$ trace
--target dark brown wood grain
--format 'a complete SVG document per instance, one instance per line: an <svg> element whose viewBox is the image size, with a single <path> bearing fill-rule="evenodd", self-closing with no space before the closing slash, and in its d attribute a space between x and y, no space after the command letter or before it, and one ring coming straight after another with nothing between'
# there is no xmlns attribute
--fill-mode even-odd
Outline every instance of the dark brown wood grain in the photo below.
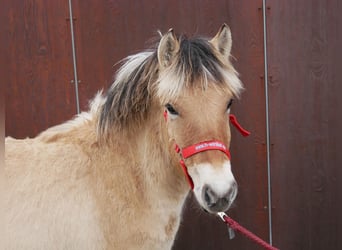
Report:
<svg viewBox="0 0 342 250"><path fill-rule="evenodd" d="M10 80L6 84L5 98L6 102L6 135L22 138L28 136L32 137L44 129L70 118L74 115L76 110L74 86L70 82L73 78L69 24L67 20L68 12L67 2L55 1L10 1L7 14L9 23L6 27L6 38L4 46L8 47L9 59L5 66L5 73Z"/></svg>
<svg viewBox="0 0 342 250"><path fill-rule="evenodd" d="M272 147L271 156L273 203L273 226L274 243L282 249L308 249L312 250L331 249L342 249L342 218L341 214L342 202L342 169L342 132L342 101L340 97L342 90L342 30L341 1L279 1L267 1L270 8L267 12L270 106L271 135Z"/></svg>

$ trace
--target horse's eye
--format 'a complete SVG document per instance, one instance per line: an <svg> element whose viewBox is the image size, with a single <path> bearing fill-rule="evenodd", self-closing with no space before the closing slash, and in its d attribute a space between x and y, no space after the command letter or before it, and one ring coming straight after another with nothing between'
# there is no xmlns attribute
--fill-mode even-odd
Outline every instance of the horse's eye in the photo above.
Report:
<svg viewBox="0 0 342 250"><path fill-rule="evenodd" d="M231 98L227 105L227 110L229 110L233 102L233 98L232 100Z"/></svg>
<svg viewBox="0 0 342 250"><path fill-rule="evenodd" d="M165 105L166 108L170 114L174 115L178 115L178 112L174 109L172 105L168 103L168 104Z"/></svg>

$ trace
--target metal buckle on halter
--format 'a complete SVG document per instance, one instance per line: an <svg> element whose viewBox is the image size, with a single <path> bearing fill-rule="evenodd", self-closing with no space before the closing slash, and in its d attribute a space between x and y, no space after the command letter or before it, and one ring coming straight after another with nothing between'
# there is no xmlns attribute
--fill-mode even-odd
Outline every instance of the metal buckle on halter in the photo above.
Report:
<svg viewBox="0 0 342 250"><path fill-rule="evenodd" d="M224 221L222 222L226 222L224 218L224 216L227 216L227 214L223 212L218 212L217 215Z"/></svg>
<svg viewBox="0 0 342 250"><path fill-rule="evenodd" d="M229 223L228 225L224 217L228 215L227 214L223 212L218 212L217 214L223 221L223 222L227 224L228 229L229 239L231 240L235 238L235 232L233 228L229 226Z"/></svg>

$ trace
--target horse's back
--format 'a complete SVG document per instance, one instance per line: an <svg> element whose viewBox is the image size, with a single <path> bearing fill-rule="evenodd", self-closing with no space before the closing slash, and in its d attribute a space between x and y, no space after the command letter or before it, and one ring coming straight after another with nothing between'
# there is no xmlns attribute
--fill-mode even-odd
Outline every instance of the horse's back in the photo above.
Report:
<svg viewBox="0 0 342 250"><path fill-rule="evenodd" d="M72 143L58 142L48 143L38 138L19 140L11 138L5 138L5 173L2 211L4 215L4 230L3 240L0 244L0 249L103 249L103 241L96 216L96 208L90 187L90 159L78 146Z"/></svg>

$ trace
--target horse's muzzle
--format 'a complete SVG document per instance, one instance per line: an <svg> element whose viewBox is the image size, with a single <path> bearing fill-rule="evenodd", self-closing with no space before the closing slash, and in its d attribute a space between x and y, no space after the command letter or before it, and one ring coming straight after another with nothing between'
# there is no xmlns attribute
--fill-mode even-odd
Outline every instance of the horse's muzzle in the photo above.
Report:
<svg viewBox="0 0 342 250"><path fill-rule="evenodd" d="M202 199L204 202L205 207L204 209L211 213L215 213L224 211L228 210L235 199L237 194L237 185L235 181L234 182L225 194L217 194L209 185L205 185L202 190Z"/></svg>

